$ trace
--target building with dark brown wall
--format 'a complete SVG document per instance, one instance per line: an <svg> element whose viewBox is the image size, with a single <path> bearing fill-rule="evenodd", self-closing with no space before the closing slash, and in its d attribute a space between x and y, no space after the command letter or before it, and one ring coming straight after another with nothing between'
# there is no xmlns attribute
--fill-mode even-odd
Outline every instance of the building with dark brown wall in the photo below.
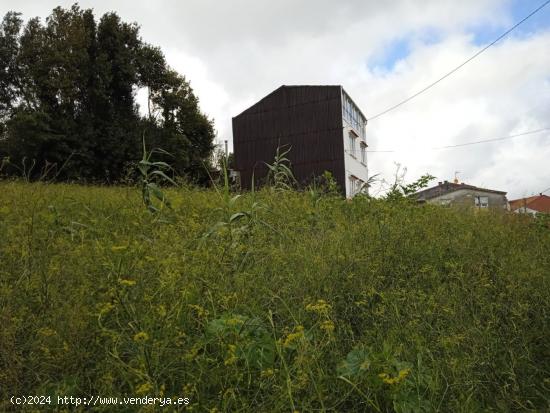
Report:
<svg viewBox="0 0 550 413"><path fill-rule="evenodd" d="M235 168L240 174L241 187L250 189L253 173L257 183L265 179L268 169L264 163L272 163L278 147L291 149L287 156L290 160L295 177L301 183L309 182L313 177L322 175L324 171L330 171L347 196L351 196L360 191L368 179L365 130L367 121L365 117L341 86L282 86L233 118L233 136L235 160Z"/></svg>

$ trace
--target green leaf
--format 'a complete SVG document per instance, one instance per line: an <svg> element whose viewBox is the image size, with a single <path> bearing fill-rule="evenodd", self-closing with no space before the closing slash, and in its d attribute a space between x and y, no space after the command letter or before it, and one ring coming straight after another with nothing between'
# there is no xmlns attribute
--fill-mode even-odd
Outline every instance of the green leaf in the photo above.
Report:
<svg viewBox="0 0 550 413"><path fill-rule="evenodd" d="M368 353L366 348L361 346L354 349L348 353L345 360L340 363L337 369L337 374L346 377L352 377L359 376L366 372L370 366L371 363L369 359Z"/></svg>
<svg viewBox="0 0 550 413"><path fill-rule="evenodd" d="M164 194L160 188L154 183L149 183L147 186L148 190L159 200L162 202L164 202L165 198Z"/></svg>
<svg viewBox="0 0 550 413"><path fill-rule="evenodd" d="M219 336L224 337L230 334L238 334L242 327L250 318L240 315L226 314L221 317L213 320L209 322L206 328L207 335Z"/></svg>
<svg viewBox="0 0 550 413"><path fill-rule="evenodd" d="M260 334L255 335L254 337L245 344L238 347L237 356L243 359L249 367L263 369L273 366L276 355L276 347L272 337L266 331L262 329Z"/></svg>
<svg viewBox="0 0 550 413"><path fill-rule="evenodd" d="M167 151L160 148L153 148L150 153L158 153L171 156L174 157L174 155Z"/></svg>
<svg viewBox="0 0 550 413"><path fill-rule="evenodd" d="M165 168L167 169L171 169L170 165L165 162L159 161L157 161L152 163L152 166Z"/></svg>
<svg viewBox="0 0 550 413"><path fill-rule="evenodd" d="M235 343L237 350L236 354L239 359L245 362L247 366L251 368L264 369L268 367L272 367L275 361L276 353L276 347L272 336L264 326L260 319L233 314L225 314L221 317L213 320L209 322L206 328L207 337L220 339Z"/></svg>
<svg viewBox="0 0 550 413"><path fill-rule="evenodd" d="M235 203L241 196L242 195L238 194L231 198L229 202L229 206L233 206Z"/></svg>
<svg viewBox="0 0 550 413"><path fill-rule="evenodd" d="M231 216L229 220L230 223L234 223L233 222L238 220L246 216L247 216L247 214L243 212L238 212L231 215Z"/></svg>
<svg viewBox="0 0 550 413"><path fill-rule="evenodd" d="M170 178L163 172L159 170L156 170L152 172L151 175L156 175L160 176L167 181L173 184L173 185L177 185L175 181L174 181Z"/></svg>

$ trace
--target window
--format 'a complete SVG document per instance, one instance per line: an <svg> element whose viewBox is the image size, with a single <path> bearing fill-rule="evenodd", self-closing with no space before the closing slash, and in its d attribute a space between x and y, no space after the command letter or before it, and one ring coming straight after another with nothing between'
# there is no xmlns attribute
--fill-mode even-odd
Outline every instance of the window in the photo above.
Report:
<svg viewBox="0 0 550 413"><path fill-rule="evenodd" d="M353 175L349 175L348 179L349 181L349 197L352 197L360 192L364 189L365 182L362 180L358 178Z"/></svg>
<svg viewBox="0 0 550 413"><path fill-rule="evenodd" d="M365 133L365 126L366 122L363 116L358 109L347 95L343 95L343 117L346 122L356 131L359 136L364 137Z"/></svg>
<svg viewBox="0 0 550 413"><path fill-rule="evenodd" d="M353 132L349 132L348 136L349 146L349 150L351 155L355 157L356 149L356 137L354 133Z"/></svg>
<svg viewBox="0 0 550 413"><path fill-rule="evenodd" d="M344 119L350 123L351 123L352 115L352 104L350 100L347 96L344 96L344 102L343 106L344 114Z"/></svg>
<svg viewBox="0 0 550 413"><path fill-rule="evenodd" d="M355 191L356 181L357 180L354 176L350 175L348 179L349 179L349 195L350 197L354 195L355 195Z"/></svg>
<svg viewBox="0 0 550 413"><path fill-rule="evenodd" d="M363 143L361 143L361 162L364 164L366 164L366 145Z"/></svg>
<svg viewBox="0 0 550 413"><path fill-rule="evenodd" d="M475 206L479 208L488 208L489 204L489 201L487 196L475 196Z"/></svg>

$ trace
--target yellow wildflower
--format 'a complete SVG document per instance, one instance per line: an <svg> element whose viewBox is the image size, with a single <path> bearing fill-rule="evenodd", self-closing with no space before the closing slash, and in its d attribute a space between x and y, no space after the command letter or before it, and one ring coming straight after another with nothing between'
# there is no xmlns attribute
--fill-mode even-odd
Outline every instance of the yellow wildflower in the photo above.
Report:
<svg viewBox="0 0 550 413"><path fill-rule="evenodd" d="M182 391L183 389L183 395L186 397L193 393L194 391L194 385L189 383L188 383L184 385Z"/></svg>
<svg viewBox="0 0 550 413"><path fill-rule="evenodd" d="M48 327L46 327L39 329L38 332L41 335L47 337L52 336L57 334L58 333L54 330Z"/></svg>
<svg viewBox="0 0 550 413"><path fill-rule="evenodd" d="M147 333L142 331L143 332L136 333L134 336L134 341L139 342L144 342L148 340L149 338L148 334Z"/></svg>
<svg viewBox="0 0 550 413"><path fill-rule="evenodd" d="M300 370L297 376L295 381L292 383L294 384L296 388L301 389L305 388L308 384L309 382L309 378L306 372Z"/></svg>
<svg viewBox="0 0 550 413"><path fill-rule="evenodd" d="M229 326L234 326L245 323L244 322L244 321L238 318L232 318L225 320L225 324Z"/></svg>
<svg viewBox="0 0 550 413"><path fill-rule="evenodd" d="M202 347L199 343L196 343L189 351L185 353L184 358L189 361L190 361L196 358L199 352Z"/></svg>
<svg viewBox="0 0 550 413"><path fill-rule="evenodd" d="M266 378L270 377L274 375L274 370L270 368L266 369L261 371L261 376L262 378Z"/></svg>
<svg viewBox="0 0 550 413"><path fill-rule="evenodd" d="M320 325L320 329L330 334L331 333L334 331L335 327L334 323L332 321L328 320L326 321L325 321Z"/></svg>
<svg viewBox="0 0 550 413"><path fill-rule="evenodd" d="M294 343L301 340L304 336L304 327L300 325L295 328L295 332L293 333L289 333L283 343L284 348L285 347L289 347Z"/></svg>
<svg viewBox="0 0 550 413"><path fill-rule="evenodd" d="M411 369L410 368L406 368L399 371L399 378L402 380L406 378L410 372Z"/></svg>
<svg viewBox="0 0 550 413"><path fill-rule="evenodd" d="M142 384L135 390L136 392L136 394L141 395L149 393L153 388L153 386L148 382Z"/></svg>
<svg viewBox="0 0 550 413"><path fill-rule="evenodd" d="M208 311L203 308L202 306L193 304L190 304L189 307L195 310L197 314L198 317L203 318L207 316L208 315Z"/></svg>
<svg viewBox="0 0 550 413"><path fill-rule="evenodd" d="M111 303L105 303L101 306L100 310L100 314L102 315L106 314L111 311L114 307L115 306Z"/></svg>
<svg viewBox="0 0 550 413"><path fill-rule="evenodd" d="M159 316L164 317L167 315L167 311L165 306L163 305L159 305L157 309Z"/></svg>
<svg viewBox="0 0 550 413"><path fill-rule="evenodd" d="M308 304L306 307L306 311L319 313L320 314L326 314L332 308L330 304L329 304L324 300L320 299L314 304Z"/></svg>
<svg viewBox="0 0 550 413"><path fill-rule="evenodd" d="M228 295L224 295L221 297L221 301L224 307L228 307L229 306L231 302L237 302L238 300L237 294L235 293L233 293Z"/></svg>
<svg viewBox="0 0 550 413"><path fill-rule="evenodd" d="M392 377L386 373L381 373L378 375L382 380L384 383L392 385L395 384L399 383L405 379L408 375L411 369L407 368L399 371L398 375L394 377Z"/></svg>
<svg viewBox="0 0 550 413"><path fill-rule="evenodd" d="M227 357L224 361L224 365L228 366L229 365L235 364L238 359L236 355L236 347L237 346L229 344L231 345L228 345L228 350Z"/></svg>

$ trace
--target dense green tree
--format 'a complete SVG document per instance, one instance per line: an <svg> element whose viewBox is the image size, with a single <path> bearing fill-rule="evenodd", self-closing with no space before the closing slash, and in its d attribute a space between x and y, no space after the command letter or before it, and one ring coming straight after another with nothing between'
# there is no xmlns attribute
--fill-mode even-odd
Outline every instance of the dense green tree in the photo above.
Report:
<svg viewBox="0 0 550 413"><path fill-rule="evenodd" d="M204 181L206 177L204 166L205 161L210 155L214 146L210 137L214 136L212 123L198 111L198 100L185 78L173 71L167 71L164 75L165 79L161 83L161 87L154 91L151 99L154 106L160 108L160 120L158 124L163 133L161 140L166 150L174 155L174 167L179 171L191 176L196 180Z"/></svg>
<svg viewBox="0 0 550 413"><path fill-rule="evenodd" d="M21 30L22 21L18 13L10 12L5 15L0 25L0 136L3 135L5 123L12 113L13 107L16 104L18 97L19 74L17 62L17 58L19 51L19 34Z"/></svg>
<svg viewBox="0 0 550 413"><path fill-rule="evenodd" d="M186 79L169 68L161 50L144 42L140 37L138 24L124 23L116 13L106 13L97 23L91 9L84 10L75 5L68 9L56 8L43 24L38 18L31 19L24 27L18 13L9 12L0 25L0 53L1 61L0 84L0 119L3 139L0 143L0 156L9 156L12 164L19 165L26 159L36 161L35 175L47 164L52 162L64 166L59 177L114 182L122 177L128 164L140 159L142 134L153 144L172 153L171 162L176 172L198 181L205 180L204 164L213 149L214 132L212 122L200 112L197 98ZM137 88L146 88L149 97L146 116L140 115L135 99Z"/></svg>

